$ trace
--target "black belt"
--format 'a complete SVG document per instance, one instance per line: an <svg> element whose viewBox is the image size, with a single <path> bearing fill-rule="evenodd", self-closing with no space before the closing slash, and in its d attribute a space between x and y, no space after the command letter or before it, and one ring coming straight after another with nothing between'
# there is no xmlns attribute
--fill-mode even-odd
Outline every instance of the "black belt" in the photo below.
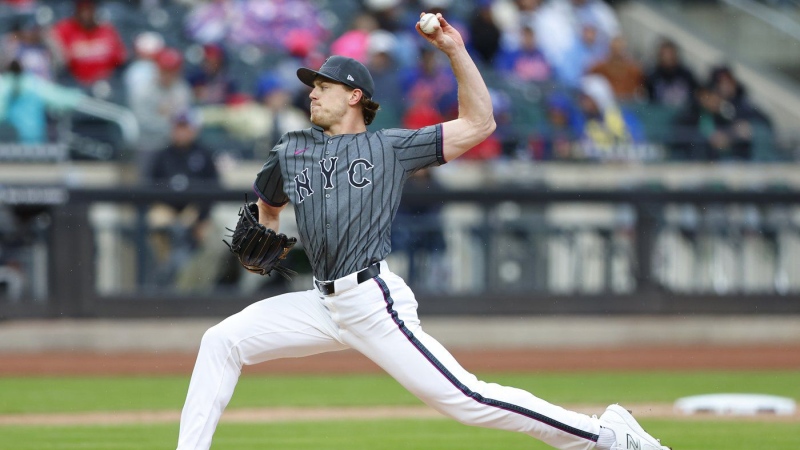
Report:
<svg viewBox="0 0 800 450"><path fill-rule="evenodd" d="M360 284L371 279L372 279L380 274L380 262L374 263L370 266L362 270L357 273L357 283ZM320 292L326 295L331 295L335 294L335 281L320 281L314 280L315 284Z"/></svg>

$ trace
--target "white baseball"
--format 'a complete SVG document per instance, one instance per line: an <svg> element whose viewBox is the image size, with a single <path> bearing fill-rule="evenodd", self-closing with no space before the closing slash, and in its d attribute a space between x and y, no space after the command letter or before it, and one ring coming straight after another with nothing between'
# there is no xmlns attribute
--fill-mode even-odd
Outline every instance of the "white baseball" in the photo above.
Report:
<svg viewBox="0 0 800 450"><path fill-rule="evenodd" d="M440 24L438 19L436 15L431 13L427 13L422 16L419 21L420 28L424 33L429 34L434 33L436 29L440 28Z"/></svg>

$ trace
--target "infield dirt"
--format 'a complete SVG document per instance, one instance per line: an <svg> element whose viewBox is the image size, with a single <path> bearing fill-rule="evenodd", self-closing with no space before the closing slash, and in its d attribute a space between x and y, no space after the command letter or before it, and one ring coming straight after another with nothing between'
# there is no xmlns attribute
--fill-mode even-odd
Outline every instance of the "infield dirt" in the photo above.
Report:
<svg viewBox="0 0 800 450"><path fill-rule="evenodd" d="M472 372L586 371L667 370L763 370L800 369L800 346L787 346L711 347L693 346L689 347L657 347L613 349L572 349L454 350L453 354L462 365ZM123 375L171 375L190 374L195 360L195 354L179 353L121 353L117 354L58 352L43 353L0 353L0 376ZM341 374L354 373L380 373L381 369L359 353L349 350L301 358L277 360L244 368L244 374L319 373Z"/></svg>

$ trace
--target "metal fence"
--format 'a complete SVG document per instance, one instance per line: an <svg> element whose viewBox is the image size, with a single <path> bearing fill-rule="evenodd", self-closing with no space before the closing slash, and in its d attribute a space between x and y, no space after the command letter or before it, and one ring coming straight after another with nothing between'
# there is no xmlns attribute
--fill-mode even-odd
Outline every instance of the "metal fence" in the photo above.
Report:
<svg viewBox="0 0 800 450"><path fill-rule="evenodd" d="M796 192L654 191L563 191L500 189L476 191L408 190L404 197L405 210L426 212L398 214L393 231L393 252L389 258L390 268L406 278L417 294L422 314L589 314L800 313L800 197ZM60 188L0 188L0 317L136 317L213 316L229 314L257 300L288 290L310 289L310 268L301 249L291 252L289 265L301 273L291 281L251 275L241 269L222 242L226 227L232 227L245 194L241 191L198 191L182 193L149 189L111 190L68 190ZM293 216L288 208L282 230L295 235ZM170 207L189 206L178 212Z"/></svg>

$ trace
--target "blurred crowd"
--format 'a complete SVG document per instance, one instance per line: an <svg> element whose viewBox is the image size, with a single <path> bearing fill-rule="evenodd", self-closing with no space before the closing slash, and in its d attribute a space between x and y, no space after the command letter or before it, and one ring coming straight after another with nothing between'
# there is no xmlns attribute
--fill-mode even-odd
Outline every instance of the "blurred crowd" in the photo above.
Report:
<svg viewBox="0 0 800 450"><path fill-rule="evenodd" d="M284 132L309 127L309 89L294 76L298 66L318 68L330 54L346 55L364 63L373 74L380 111L370 128L404 127L416 128L452 119L457 115L457 86L446 57L426 43L413 29L421 11L440 12L459 30L489 86L498 127L494 134L462 158L477 160L578 161L749 161L769 159L774 149L770 121L753 103L745 87L730 67L718 66L709 73L695 74L682 60L681 49L667 35L649 55L632 55L613 7L601 0L0 0L0 143L40 144L77 141L72 157L98 157L90 150L92 141L109 142L115 153L105 157L135 161L141 183L178 191L219 187L221 167L232 159L262 160ZM185 291L235 281L237 265L216 238L223 233L212 220L209 206L181 202L157 205L148 210L148 284L174 283ZM392 247L407 254L408 271L437 286L448 275L438 259L445 245L437 210L400 209ZM108 122L123 109L135 118L139 131L134 142L122 142ZM433 187L436 181L424 171L409 182L422 188ZM409 223L424 227L422 232L404 232Z"/></svg>
<svg viewBox="0 0 800 450"><path fill-rule="evenodd" d="M682 62L681 49L666 36L650 56L633 57L612 6L601 0L217 0L0 0L0 15L5 32L0 43L0 140L37 144L64 139L58 111L77 111L72 122L92 121L83 105L90 98L130 108L139 123L139 138L131 147L144 181L153 177L159 152L174 150L174 128L186 125L187 113L197 117L191 121L198 143L189 146L207 146L214 155L260 160L285 131L308 126L308 89L294 77L297 66L318 67L329 54L347 55L365 63L373 74L381 110L371 128L424 126L453 118L457 113L456 84L446 59L415 34L414 25L420 11L442 12L464 36L492 91L498 128L494 135L465 156L474 159L587 160L646 159L671 160L754 160L758 144L771 136L770 120L752 103L745 88L730 67L717 67L709 74L695 74Z"/></svg>

